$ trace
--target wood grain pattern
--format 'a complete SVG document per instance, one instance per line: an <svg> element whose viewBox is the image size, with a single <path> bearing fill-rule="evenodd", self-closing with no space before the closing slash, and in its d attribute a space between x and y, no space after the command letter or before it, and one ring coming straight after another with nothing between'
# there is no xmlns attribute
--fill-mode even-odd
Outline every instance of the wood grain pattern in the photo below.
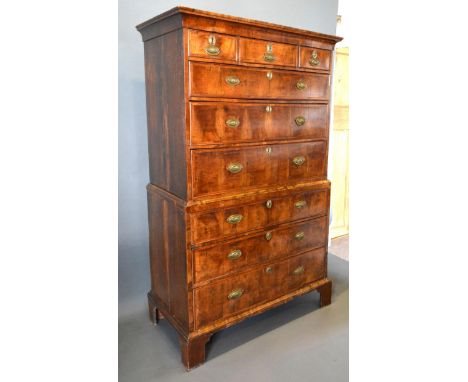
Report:
<svg viewBox="0 0 468 382"><path fill-rule="evenodd" d="M184 99L184 81L183 48L182 33L178 30L145 42L145 68L147 103L147 116L150 174L150 182L161 187L182 198L187 196L187 185L185 147L185 140L180 138L185 135L185 115L183 99Z"/></svg>
<svg viewBox="0 0 468 382"><path fill-rule="evenodd" d="M325 74L307 73L272 69L242 68L236 66L216 65L198 62L190 62L190 96L209 97L273 99L288 99L325 100L329 99L329 76ZM225 80L230 77L236 77L239 81L239 85L230 85ZM301 82L305 84L305 89L298 89L296 85ZM268 72L272 74L271 80L267 76Z"/></svg>
<svg viewBox="0 0 468 382"><path fill-rule="evenodd" d="M195 307L196 327L199 328L228 317L266 301L276 298L292 289L295 289L309 282L325 277L326 273L325 265L326 249L321 248L289 259L273 263L263 267L215 282L195 290ZM233 291L238 289L244 291L240 297L229 300L228 295ZM299 267L303 267L303 273L299 274L294 273Z"/></svg>
<svg viewBox="0 0 468 382"><path fill-rule="evenodd" d="M329 190L309 191L289 194L285 196L268 195L269 198L261 199L254 202L247 203L242 199L227 208L221 208L190 214L191 223L192 243L203 243L221 237L232 237L243 233L292 221L310 218L328 213L329 199ZM230 224L225 221L230 216L239 214L243 216L243 220L236 224ZM298 208L294 205L299 202L305 202L305 206ZM272 208L267 208L266 204L268 200L271 200Z"/></svg>
<svg viewBox="0 0 468 382"><path fill-rule="evenodd" d="M177 7L138 26L144 40L150 175L148 190L151 286L148 296L149 319L156 325L162 317L178 331L183 363L188 371L204 362L206 344L214 332L284 303L297 296L315 290L319 292L321 307L331 302L331 282L327 277L327 250L330 196L326 167L328 153L331 58L334 45L341 38L303 30L181 7Z"/></svg>
<svg viewBox="0 0 468 382"><path fill-rule="evenodd" d="M192 167L193 197L204 195L234 190L241 191L245 188L289 183L306 179L324 179L326 175L326 167L325 156L327 147L324 141L283 144L275 144L267 147L261 146L246 147L237 149L197 150L192 150ZM228 167L234 164L239 164L243 167L241 171L237 173L230 172ZM294 164L297 157L304 160L303 164Z"/></svg>
<svg viewBox="0 0 468 382"><path fill-rule="evenodd" d="M222 144L227 145L237 143L283 140L312 139L326 139L328 135L328 105L320 104L312 104L242 103L208 102L191 102L191 143L192 147L214 144ZM227 121L231 121L238 122L238 126L230 126ZM304 121L301 125L301 116Z"/></svg>
<svg viewBox="0 0 468 382"><path fill-rule="evenodd" d="M307 250L326 245L327 217L321 217L304 222L285 226L254 234L242 239L238 239L209 246L197 248L193 253L194 261L194 283L196 284L228 274L237 272L249 266L268 261L277 258L297 254ZM239 257L229 258L231 253L235 253ZM305 234L302 239L295 237L301 233ZM266 238L266 232L271 233L271 239Z"/></svg>
<svg viewBox="0 0 468 382"><path fill-rule="evenodd" d="M245 39L241 38L239 41L239 62L251 63L277 65L293 67L297 67L297 55L298 47L295 45L287 44L273 43L266 41L250 39ZM268 45L271 45L271 54L266 57L271 57L272 61L266 60L265 55L268 51Z"/></svg>

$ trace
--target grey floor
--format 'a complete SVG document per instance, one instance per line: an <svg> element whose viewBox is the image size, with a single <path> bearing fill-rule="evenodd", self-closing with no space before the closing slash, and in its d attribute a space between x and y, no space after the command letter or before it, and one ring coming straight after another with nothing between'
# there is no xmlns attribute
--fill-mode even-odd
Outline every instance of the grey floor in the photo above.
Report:
<svg viewBox="0 0 468 382"><path fill-rule="evenodd" d="M288 303L215 334L207 346L207 359L205 364L187 373L181 364L177 334L164 319L155 328L149 321L144 307L119 321L119 382L175 381L246 382L254 382L296 381L333 382L348 381L348 306L348 262L330 253L329 260L329 276L333 281L332 305L319 309L319 295L315 292L299 297Z"/></svg>

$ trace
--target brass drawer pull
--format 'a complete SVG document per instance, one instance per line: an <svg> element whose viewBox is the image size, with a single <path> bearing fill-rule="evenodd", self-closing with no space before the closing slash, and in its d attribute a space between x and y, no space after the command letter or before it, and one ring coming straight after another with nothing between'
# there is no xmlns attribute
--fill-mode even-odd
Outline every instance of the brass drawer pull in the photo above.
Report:
<svg viewBox="0 0 468 382"><path fill-rule="evenodd" d="M239 127L240 123L239 119L233 118L231 119L227 119L225 122L226 126L233 128Z"/></svg>
<svg viewBox="0 0 468 382"><path fill-rule="evenodd" d="M296 84L296 88L299 90L303 90L307 88L307 85L302 81L304 80L299 80Z"/></svg>
<svg viewBox="0 0 468 382"><path fill-rule="evenodd" d="M296 166L300 166L304 164L306 159L305 158L304 156L296 156L298 157L294 157L292 161Z"/></svg>
<svg viewBox="0 0 468 382"><path fill-rule="evenodd" d="M270 241L272 237L272 233L271 232L267 232L265 235L265 239L268 241Z"/></svg>
<svg viewBox="0 0 468 382"><path fill-rule="evenodd" d="M266 52L264 54L264 60L268 62L273 62L276 58L273 53L272 51L273 47L272 44L267 44L266 48Z"/></svg>
<svg viewBox="0 0 468 382"><path fill-rule="evenodd" d="M242 171L243 169L243 165L240 163L231 163L226 167L229 172L235 174L236 174Z"/></svg>
<svg viewBox="0 0 468 382"><path fill-rule="evenodd" d="M318 58L318 55L316 50L313 50L312 53L311 57L309 61L309 64L312 66L316 66L320 64L320 62Z"/></svg>
<svg viewBox="0 0 468 382"><path fill-rule="evenodd" d="M273 272L273 268L270 266L269 266L265 268L265 272L268 273L272 273Z"/></svg>
<svg viewBox="0 0 468 382"><path fill-rule="evenodd" d="M301 231L301 232L296 233L294 237L295 239L300 241L301 240L305 237L305 233Z"/></svg>
<svg viewBox="0 0 468 382"><path fill-rule="evenodd" d="M228 294L228 299L231 300L236 299L242 296L244 292L245 291L241 288L236 288Z"/></svg>
<svg viewBox="0 0 468 382"><path fill-rule="evenodd" d="M233 260L240 258L242 255L242 251L238 249L231 251L227 256L228 259Z"/></svg>
<svg viewBox="0 0 468 382"><path fill-rule="evenodd" d="M208 39L208 47L205 48L206 53L214 56L219 55L220 51L220 48L216 46L215 47L216 41L216 40L215 36L211 35Z"/></svg>
<svg viewBox="0 0 468 382"><path fill-rule="evenodd" d="M267 200L266 204L265 202L266 208L271 209L272 207L272 200Z"/></svg>
<svg viewBox="0 0 468 382"><path fill-rule="evenodd" d="M228 85L235 86L239 85L241 81L240 80L238 77L234 76L227 76L225 79L225 81Z"/></svg>
<svg viewBox="0 0 468 382"><path fill-rule="evenodd" d="M306 206L306 201L304 200L300 200L302 201L299 201L294 204L295 208L300 209L301 209Z"/></svg>
<svg viewBox="0 0 468 382"><path fill-rule="evenodd" d="M243 216L239 214L233 214L235 215L230 215L226 220L227 223L232 224L237 224L241 222L243 218Z"/></svg>
<svg viewBox="0 0 468 382"><path fill-rule="evenodd" d="M299 116L294 119L296 120L294 120L297 126L301 126L305 124L306 120L305 117L301 116Z"/></svg>
<svg viewBox="0 0 468 382"><path fill-rule="evenodd" d="M303 274L305 269L304 270L304 266L300 266L296 268L293 272L294 275L299 275Z"/></svg>

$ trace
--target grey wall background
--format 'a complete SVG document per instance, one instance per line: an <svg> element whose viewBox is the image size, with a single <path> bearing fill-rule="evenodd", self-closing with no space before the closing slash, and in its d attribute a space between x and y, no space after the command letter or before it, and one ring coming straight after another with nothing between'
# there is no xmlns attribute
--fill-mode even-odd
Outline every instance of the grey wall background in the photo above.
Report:
<svg viewBox="0 0 468 382"><path fill-rule="evenodd" d="M149 181L146 130L146 118L144 76L143 45L140 35L135 29L136 25L173 7L179 5L254 19L335 35L338 0L298 0L294 1L278 0L188 0L184 2L165 0L119 0L119 224L119 315L123 316L144 308L146 303L146 293L150 287L149 272L146 185Z"/></svg>

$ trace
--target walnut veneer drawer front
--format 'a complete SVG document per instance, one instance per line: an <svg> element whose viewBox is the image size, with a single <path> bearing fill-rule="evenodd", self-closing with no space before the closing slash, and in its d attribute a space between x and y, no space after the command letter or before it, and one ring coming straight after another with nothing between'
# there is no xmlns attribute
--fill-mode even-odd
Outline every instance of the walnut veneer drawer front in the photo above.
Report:
<svg viewBox="0 0 468 382"><path fill-rule="evenodd" d="M331 58L332 56L330 51L319 49L304 47L300 47L300 67L305 68L325 70L328 71L331 65Z"/></svg>
<svg viewBox="0 0 468 382"><path fill-rule="evenodd" d="M190 93L192 97L254 98L266 99L270 98L285 99L329 99L329 76L325 74L319 74L272 69L242 68L236 66L190 62Z"/></svg>
<svg viewBox="0 0 468 382"><path fill-rule="evenodd" d="M238 143L243 142L264 141L284 139L319 139L327 138L328 122L328 105L320 104L304 104L242 103L200 102L191 102L191 145Z"/></svg>
<svg viewBox="0 0 468 382"><path fill-rule="evenodd" d="M202 57L214 59L231 60L236 62L236 39L235 37L222 34L211 33L202 31L190 30L188 35L189 37L189 56L194 57Z"/></svg>
<svg viewBox="0 0 468 382"><path fill-rule="evenodd" d="M257 268L251 271L227 278L209 285L195 289L194 298L196 324L198 328L202 327L220 319L224 319L241 312L263 302L270 300L285 294L290 290L324 277L326 273L326 248L320 248L286 260Z"/></svg>
<svg viewBox="0 0 468 382"><path fill-rule="evenodd" d="M268 42L268 41L245 39L239 39L239 61L246 63L250 63L265 64L278 65L296 67L297 55L298 47L294 45Z"/></svg>
<svg viewBox="0 0 468 382"><path fill-rule="evenodd" d="M231 149L214 149L192 150L193 195L197 197L201 195L222 192L234 192L250 187L260 187L270 185L286 184L307 179L319 179L325 177L326 169L326 152L327 146L325 141L284 144L278 144L267 146L256 146Z"/></svg>
<svg viewBox="0 0 468 382"><path fill-rule="evenodd" d="M328 220L326 216L315 219L262 232L243 239L226 242L194 250L194 279L196 284L206 280L241 270L246 267L257 263L266 262L282 256L293 255L314 248L325 246L327 238L327 228Z"/></svg>
<svg viewBox="0 0 468 382"><path fill-rule="evenodd" d="M250 231L283 223L312 217L322 215L328 213L329 197L329 189L321 189L323 190L308 191L272 198L249 204L243 204L241 198L239 205L212 211L194 213L190 214L192 238L192 243L202 243L218 238L232 236Z"/></svg>

